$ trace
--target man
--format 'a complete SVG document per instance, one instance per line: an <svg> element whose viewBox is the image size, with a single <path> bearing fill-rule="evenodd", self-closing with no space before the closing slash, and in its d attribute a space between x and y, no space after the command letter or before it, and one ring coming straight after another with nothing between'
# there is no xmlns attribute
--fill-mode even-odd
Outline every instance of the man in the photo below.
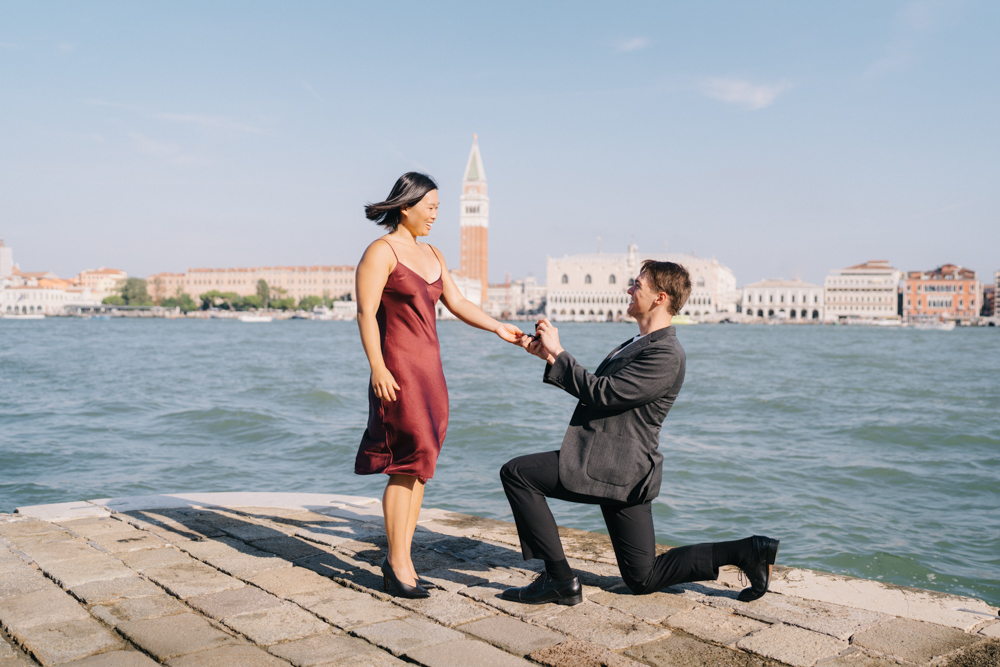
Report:
<svg viewBox="0 0 1000 667"><path fill-rule="evenodd" d="M560 450L514 458L502 467L500 475L515 518L525 560L536 558L545 560L545 571L530 585L503 591L503 598L530 604L578 604L583 601L581 584L568 565L546 497L601 506L624 582L635 594L650 593L678 583L717 579L719 566L736 565L745 573L751 585L737 596L742 601L754 601L765 594L780 541L758 535L738 541L678 547L656 557L651 502L660 492L663 456L658 450L659 430L683 383L686 357L670 322L690 296L691 284L687 271L676 263L647 260L628 292L632 296L627 311L639 324L639 335L614 349L593 374L580 366L560 345L557 328L544 318L538 322L535 337L523 336L521 345L547 362L543 380L579 398Z"/></svg>

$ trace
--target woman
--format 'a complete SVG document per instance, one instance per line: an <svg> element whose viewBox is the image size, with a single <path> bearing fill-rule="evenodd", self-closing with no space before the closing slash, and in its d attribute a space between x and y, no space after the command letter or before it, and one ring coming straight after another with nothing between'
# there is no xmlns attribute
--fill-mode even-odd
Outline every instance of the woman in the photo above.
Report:
<svg viewBox="0 0 1000 667"><path fill-rule="evenodd" d="M390 475L382 500L389 554L382 565L386 589L391 580L399 596L414 598L427 597L430 583L418 578L410 557L411 543L422 501L425 482L432 477L447 428L449 406L436 329L435 306L439 298L454 315L469 325L496 333L501 339L517 345L523 332L516 327L496 322L460 294L438 249L417 239L428 235L437 216L439 202L436 183L426 175L410 171L399 178L385 201L365 206L366 217L389 230L367 248L357 268L358 322L362 343L371 368L369 395L369 421L356 457L355 474L384 473Z"/></svg>

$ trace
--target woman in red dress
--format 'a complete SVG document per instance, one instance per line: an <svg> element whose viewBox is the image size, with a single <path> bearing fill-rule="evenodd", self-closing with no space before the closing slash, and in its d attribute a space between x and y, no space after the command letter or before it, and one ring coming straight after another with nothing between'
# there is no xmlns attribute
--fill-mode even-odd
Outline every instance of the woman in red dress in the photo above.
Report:
<svg viewBox="0 0 1000 667"><path fill-rule="evenodd" d="M439 249L417 240L428 235L437 216L439 202L436 183L426 175L412 172L400 176L386 201L365 206L366 216L390 231L367 247L357 269L358 322L362 343L371 368L369 395L369 421L356 457L355 474L384 473L390 475L382 500L389 554L381 566L387 586L391 580L398 594L405 597L427 597L429 582L418 578L410 557L410 547L422 501L424 484L432 477L447 428L449 406L436 329L436 302L440 299L457 318L472 326L493 332L507 342L518 344L523 333L516 327L496 321L462 296L450 275Z"/></svg>

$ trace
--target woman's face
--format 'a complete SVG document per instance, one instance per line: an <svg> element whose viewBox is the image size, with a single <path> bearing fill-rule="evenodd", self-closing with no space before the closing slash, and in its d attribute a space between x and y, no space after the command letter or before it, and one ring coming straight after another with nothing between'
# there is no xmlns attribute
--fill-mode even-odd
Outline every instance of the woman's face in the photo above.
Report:
<svg viewBox="0 0 1000 667"><path fill-rule="evenodd" d="M416 205L401 210L400 225L407 229L414 237L425 236L429 234L438 212L439 200L437 190L430 190Z"/></svg>

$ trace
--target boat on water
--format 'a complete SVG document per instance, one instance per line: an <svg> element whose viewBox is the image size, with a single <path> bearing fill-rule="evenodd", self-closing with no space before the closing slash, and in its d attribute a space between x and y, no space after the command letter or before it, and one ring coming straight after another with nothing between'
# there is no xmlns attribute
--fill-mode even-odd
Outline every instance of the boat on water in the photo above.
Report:
<svg viewBox="0 0 1000 667"><path fill-rule="evenodd" d="M690 316L681 314L682 315L677 315L672 318L671 323L673 325L693 325L698 324L698 321L692 320Z"/></svg>
<svg viewBox="0 0 1000 667"><path fill-rule="evenodd" d="M272 322L274 318L268 315L246 314L239 316L239 321L251 323Z"/></svg>
<svg viewBox="0 0 1000 667"><path fill-rule="evenodd" d="M42 320L47 317L43 314L7 314L2 316L3 319L14 320Z"/></svg>
<svg viewBox="0 0 1000 667"><path fill-rule="evenodd" d="M904 326L918 330L950 331L956 328L956 324L953 320L949 322L925 322L913 323L905 325Z"/></svg>

